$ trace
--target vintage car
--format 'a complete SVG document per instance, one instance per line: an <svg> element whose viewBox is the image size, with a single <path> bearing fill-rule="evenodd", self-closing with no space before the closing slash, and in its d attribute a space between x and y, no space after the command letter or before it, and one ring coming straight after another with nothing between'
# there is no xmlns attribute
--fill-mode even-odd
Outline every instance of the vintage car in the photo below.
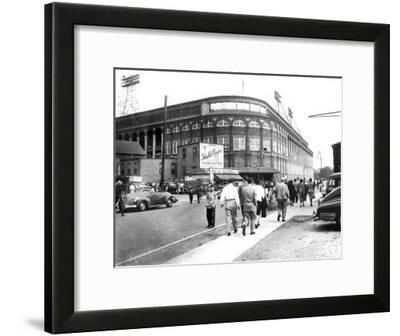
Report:
<svg viewBox="0 0 400 336"><path fill-rule="evenodd" d="M326 188L322 191L323 196L325 196L331 192L333 190L341 185L341 174L339 171L338 173L334 173L330 175L328 181L327 179Z"/></svg>
<svg viewBox="0 0 400 336"><path fill-rule="evenodd" d="M314 219L316 220L320 219L326 221L335 221L339 226L341 219L341 187L339 186L333 190L323 198L320 202L315 214Z"/></svg>
<svg viewBox="0 0 400 336"><path fill-rule="evenodd" d="M172 195L168 192L160 192L147 191L143 192L139 192L131 193L126 195L126 200L125 204L126 208L135 208L139 210L139 211L143 211L150 208L162 205L166 205L168 207L172 207L173 204L177 202L177 198Z"/></svg>

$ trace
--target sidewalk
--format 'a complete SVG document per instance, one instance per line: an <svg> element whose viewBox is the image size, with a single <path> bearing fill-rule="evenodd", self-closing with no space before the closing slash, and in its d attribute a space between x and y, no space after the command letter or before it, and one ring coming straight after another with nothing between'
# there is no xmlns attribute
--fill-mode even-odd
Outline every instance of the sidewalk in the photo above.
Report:
<svg viewBox="0 0 400 336"><path fill-rule="evenodd" d="M277 221L277 211L272 211L267 213L267 218L261 218L260 223L260 227L255 231L256 235L249 235L250 231L248 226L246 233L246 236L243 236L240 227L237 233L230 236L224 235L205 244L189 251L181 255L166 262L166 264L199 264L222 263L228 263L233 261L239 256L253 246L262 239L280 227L284 223ZM298 204L287 208L287 221L296 216L312 216L313 212L316 208L316 203L312 207L308 206L300 208ZM225 225L223 223L217 226Z"/></svg>

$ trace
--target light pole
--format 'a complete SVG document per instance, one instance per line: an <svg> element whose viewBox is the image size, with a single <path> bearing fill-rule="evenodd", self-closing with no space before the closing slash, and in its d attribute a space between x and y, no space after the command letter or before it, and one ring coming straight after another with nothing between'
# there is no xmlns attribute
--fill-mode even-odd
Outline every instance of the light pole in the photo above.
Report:
<svg viewBox="0 0 400 336"><path fill-rule="evenodd" d="M318 151L317 154L317 159L319 156L320 162L320 178L322 181L322 155L320 151Z"/></svg>
<svg viewBox="0 0 400 336"><path fill-rule="evenodd" d="M162 150L162 154L161 171L160 186L164 191L165 173L165 160L166 138L167 118L167 95L165 95L164 102L163 124L163 133Z"/></svg>

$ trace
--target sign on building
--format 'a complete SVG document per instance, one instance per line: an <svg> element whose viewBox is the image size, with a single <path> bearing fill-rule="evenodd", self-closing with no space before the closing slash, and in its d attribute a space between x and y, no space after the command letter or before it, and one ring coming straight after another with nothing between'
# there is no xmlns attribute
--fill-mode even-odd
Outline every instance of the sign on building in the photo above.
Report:
<svg viewBox="0 0 400 336"><path fill-rule="evenodd" d="M223 168L224 166L224 149L223 145L203 143L200 143L200 168L202 169L219 168Z"/></svg>

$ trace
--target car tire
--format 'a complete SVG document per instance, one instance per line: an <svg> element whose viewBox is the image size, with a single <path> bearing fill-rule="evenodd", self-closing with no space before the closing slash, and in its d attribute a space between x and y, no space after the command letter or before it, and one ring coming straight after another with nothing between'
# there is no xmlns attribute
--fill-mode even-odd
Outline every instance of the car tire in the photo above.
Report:
<svg viewBox="0 0 400 336"><path fill-rule="evenodd" d="M139 211L145 211L147 208L147 204L144 202L139 202L137 207Z"/></svg>
<svg viewBox="0 0 400 336"><path fill-rule="evenodd" d="M166 205L168 207L172 207L173 203L170 197L168 200L167 198Z"/></svg>

